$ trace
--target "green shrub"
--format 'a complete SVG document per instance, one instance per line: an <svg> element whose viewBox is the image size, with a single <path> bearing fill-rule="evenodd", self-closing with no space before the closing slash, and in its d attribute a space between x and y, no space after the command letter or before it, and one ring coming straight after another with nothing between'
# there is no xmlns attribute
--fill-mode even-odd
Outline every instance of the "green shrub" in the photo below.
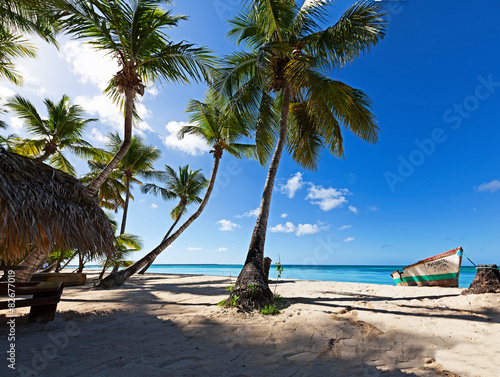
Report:
<svg viewBox="0 0 500 377"><path fill-rule="evenodd" d="M267 305L263 307L260 311L261 314L266 315L276 315L280 313L280 311L276 306L275 304L271 305Z"/></svg>

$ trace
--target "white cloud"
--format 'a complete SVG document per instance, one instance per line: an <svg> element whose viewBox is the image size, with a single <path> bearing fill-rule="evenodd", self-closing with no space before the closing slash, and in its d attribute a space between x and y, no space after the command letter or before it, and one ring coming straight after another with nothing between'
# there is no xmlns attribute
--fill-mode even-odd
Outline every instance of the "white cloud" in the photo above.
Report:
<svg viewBox="0 0 500 377"><path fill-rule="evenodd" d="M222 247L215 250L218 252L223 252L228 251L228 248L224 247Z"/></svg>
<svg viewBox="0 0 500 377"><path fill-rule="evenodd" d="M153 209L157 209L158 207L158 205L154 203L152 203L149 208Z"/></svg>
<svg viewBox="0 0 500 377"><path fill-rule="evenodd" d="M237 215L236 218L251 217L257 217L259 213L260 207L257 208L253 210L248 211L241 215Z"/></svg>
<svg viewBox="0 0 500 377"><path fill-rule="evenodd" d="M109 138L103 134L100 130L96 128L92 128L91 132L90 133L89 138L94 141L105 144L105 143L109 142Z"/></svg>
<svg viewBox="0 0 500 377"><path fill-rule="evenodd" d="M102 51L97 50L93 48L88 44L77 41L68 41L61 48L59 54L70 66L70 70L79 77L79 81L83 83L90 83L102 90L106 87L108 82L120 69L116 61Z"/></svg>
<svg viewBox="0 0 500 377"><path fill-rule="evenodd" d="M216 222L216 224L219 224L219 230L224 231L231 231L235 229L236 228L241 228L241 226L228 220L224 219L221 220Z"/></svg>
<svg viewBox="0 0 500 377"><path fill-rule="evenodd" d="M286 222L285 225L279 224L269 229L271 232L290 233L291 233L295 232L297 228L294 224L290 222Z"/></svg>
<svg viewBox="0 0 500 377"><path fill-rule="evenodd" d="M492 193L498 191L500 188L500 181L496 180L492 180L491 182L485 183L482 184L477 187L475 187L475 190L479 192L483 192L486 191Z"/></svg>
<svg viewBox="0 0 500 377"><path fill-rule="evenodd" d="M16 133L20 132L23 127L24 123L22 119L18 117L11 117L10 120L10 125L14 130Z"/></svg>
<svg viewBox="0 0 500 377"><path fill-rule="evenodd" d="M282 213L281 216L281 218L285 218L289 216L288 215L287 213Z"/></svg>
<svg viewBox="0 0 500 377"><path fill-rule="evenodd" d="M186 250L191 251L198 251L203 249L200 247L187 247Z"/></svg>
<svg viewBox="0 0 500 377"><path fill-rule="evenodd" d="M178 131L184 126L189 124L185 122L181 122L171 121L165 127L169 135L162 137L163 144L167 147L175 150L179 150L183 152L194 156L202 154L211 150L211 147L200 137L193 135L185 135L183 139L179 139L177 135Z"/></svg>
<svg viewBox="0 0 500 377"><path fill-rule="evenodd" d="M152 114L151 110L148 109L143 103L139 101L135 104L135 108L137 112L137 116L138 114L143 120L151 118Z"/></svg>
<svg viewBox="0 0 500 377"><path fill-rule="evenodd" d="M358 214L358 209L355 207L351 205L348 207L349 211L350 211L355 214Z"/></svg>
<svg viewBox="0 0 500 377"><path fill-rule="evenodd" d="M146 93L154 97L161 93L160 92L159 90L156 86L153 86L146 88Z"/></svg>
<svg viewBox="0 0 500 377"><path fill-rule="evenodd" d="M370 206L369 209L371 211L377 211L380 209L378 207L374 206Z"/></svg>
<svg viewBox="0 0 500 377"><path fill-rule="evenodd" d="M310 200L312 204L319 205L323 211L328 211L332 209L337 208L347 203L346 195L352 194L346 189L326 188L312 184L308 189L308 195L306 196L306 200Z"/></svg>
<svg viewBox="0 0 500 377"><path fill-rule="evenodd" d="M340 230L345 230L351 228L351 225L346 225L342 226L339 228L337 229Z"/></svg>
<svg viewBox="0 0 500 377"><path fill-rule="evenodd" d="M298 172L290 178L287 182L286 185L281 184L279 188L280 192L281 192L287 195L290 199L294 197L295 193L303 187L304 183L302 177L302 173Z"/></svg>
<svg viewBox="0 0 500 377"><path fill-rule="evenodd" d="M8 88L1 85L0 86L0 99L5 100L9 97L14 96L15 94L15 92Z"/></svg>
<svg viewBox="0 0 500 377"><path fill-rule="evenodd" d="M271 232L290 233L294 233L298 236L313 234L317 233L328 228L328 226L323 226L315 224L299 224L296 226L291 222L286 222L285 225L279 224L269 229Z"/></svg>
<svg viewBox="0 0 500 377"><path fill-rule="evenodd" d="M322 227L315 224L314 225L310 224L299 224L297 228L296 235L298 236L317 233L327 228L328 227Z"/></svg>
<svg viewBox="0 0 500 377"><path fill-rule="evenodd" d="M119 109L108 97L103 94L100 94L92 97L84 96L77 96L75 99L75 103L79 105L88 113L98 117L101 122L114 128L121 131L123 127L124 120L123 115Z"/></svg>
<svg viewBox="0 0 500 377"><path fill-rule="evenodd" d="M354 241L354 238L353 237L350 237L346 238L342 241L346 242L350 242Z"/></svg>

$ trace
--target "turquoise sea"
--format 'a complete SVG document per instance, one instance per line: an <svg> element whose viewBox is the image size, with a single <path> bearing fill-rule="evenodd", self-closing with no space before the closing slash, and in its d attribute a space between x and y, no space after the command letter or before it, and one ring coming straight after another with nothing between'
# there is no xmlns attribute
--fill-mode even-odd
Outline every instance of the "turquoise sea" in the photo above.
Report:
<svg viewBox="0 0 500 377"><path fill-rule="evenodd" d="M380 284L395 285L391 277L391 273L397 269L401 270L403 266L375 266L331 265L283 265L282 279L317 280L328 281L351 282ZM242 268L242 265L221 265L169 264L159 264L150 266L148 272L153 273L176 274L204 275L225 276L237 277ZM462 266L459 278L459 287L468 288L476 274L475 268L471 266ZM278 275L273 263L271 267L270 278L275 279Z"/></svg>

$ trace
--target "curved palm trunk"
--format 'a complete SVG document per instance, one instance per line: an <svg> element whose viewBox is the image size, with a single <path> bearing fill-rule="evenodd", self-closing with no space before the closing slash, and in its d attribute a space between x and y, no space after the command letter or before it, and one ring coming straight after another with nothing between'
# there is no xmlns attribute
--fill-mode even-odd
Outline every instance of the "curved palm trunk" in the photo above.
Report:
<svg viewBox="0 0 500 377"><path fill-rule="evenodd" d="M90 195L94 196L100 187L118 164L123 158L127 152L131 144L132 132L133 106L133 102L135 94L135 89L131 88L126 90L125 107L124 136L123 142L119 150L108 164L93 182L88 187Z"/></svg>
<svg viewBox="0 0 500 377"><path fill-rule="evenodd" d="M125 233L126 223L128 212L129 201L130 183L130 179L127 175L126 178L126 190L125 192L126 196L123 211L122 221L121 226L120 235L124 234Z"/></svg>
<svg viewBox="0 0 500 377"><path fill-rule="evenodd" d="M183 207L181 208L179 216L177 218L173 224L170 228L165 236L162 241L163 242L167 240L170 234L173 230L179 221L184 210L186 206L187 205L183 205ZM155 258L144 267L139 273L141 275L145 273L154 262Z"/></svg>
<svg viewBox="0 0 500 377"><path fill-rule="evenodd" d="M78 252L74 252L73 254L68 260L61 268L62 271L72 260L73 260L77 253Z"/></svg>
<svg viewBox="0 0 500 377"><path fill-rule="evenodd" d="M109 256L106 259L106 260L103 266L103 269L102 269L98 278L100 280L102 280L104 274L108 267L109 259L110 259Z"/></svg>
<svg viewBox="0 0 500 377"><path fill-rule="evenodd" d="M44 154L34 159L39 162L43 162L49 157L53 154L55 153L50 151L45 151Z"/></svg>
<svg viewBox="0 0 500 377"><path fill-rule="evenodd" d="M181 226L176 232L169 237L163 240L158 246L145 256L126 269L112 273L100 282L97 288L109 288L122 285L125 281L149 263L153 261L157 256L171 244L187 229L190 224L200 216L206 205L213 189L217 173L222 152L214 152L214 165L211 176L209 185L202 201L196 212L191 215Z"/></svg>
<svg viewBox="0 0 500 377"><path fill-rule="evenodd" d="M28 267L27 269L23 270L16 271L16 282L29 282L33 273L35 273L44 261L47 256L47 254L39 249L40 248L35 248L18 266Z"/></svg>
<svg viewBox="0 0 500 377"><path fill-rule="evenodd" d="M284 91L283 107L281 111L280 128L277 144L270 164L261 202L259 213L254 229L246 259L244 266L237 279L235 284L235 288L229 297L236 296L237 298L236 302L246 308L252 308L259 309L273 301L273 295L267 283L267 277L264 271L264 248L269 214L271 199L276 176L286 139L291 90L289 86L285 86ZM249 290L248 285L257 285L257 292L255 287Z"/></svg>

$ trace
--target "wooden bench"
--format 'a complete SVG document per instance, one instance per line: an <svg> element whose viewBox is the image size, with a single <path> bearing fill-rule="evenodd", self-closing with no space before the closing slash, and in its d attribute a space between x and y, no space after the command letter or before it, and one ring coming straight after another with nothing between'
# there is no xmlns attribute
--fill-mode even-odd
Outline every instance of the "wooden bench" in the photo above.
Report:
<svg viewBox="0 0 500 377"><path fill-rule="evenodd" d="M64 284L60 282L40 282L16 283L0 282L0 309L6 309L10 311L14 302L14 308L23 307L31 307L30 313L28 318L29 322L47 322L54 319L55 313L63 291ZM12 301L11 297L14 293L15 301ZM32 296L27 298L21 296Z"/></svg>

